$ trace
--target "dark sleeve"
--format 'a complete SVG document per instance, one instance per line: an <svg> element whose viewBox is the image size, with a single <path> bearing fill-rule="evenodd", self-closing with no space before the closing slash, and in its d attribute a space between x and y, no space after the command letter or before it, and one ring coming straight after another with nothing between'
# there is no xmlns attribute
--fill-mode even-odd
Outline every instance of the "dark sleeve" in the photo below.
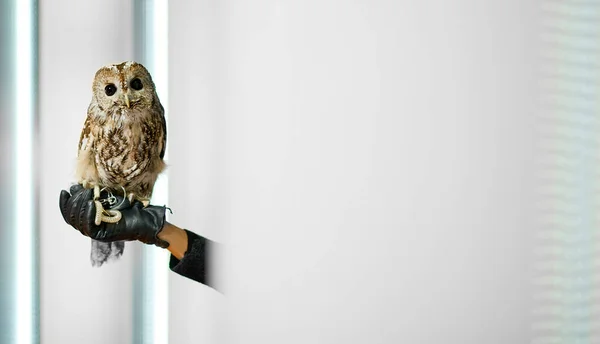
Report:
<svg viewBox="0 0 600 344"><path fill-rule="evenodd" d="M183 276L209 286L215 288L210 278L211 272L211 250L217 245L209 240L188 230L185 230L188 237L188 245L187 250L181 260L171 255L169 266L171 270Z"/></svg>

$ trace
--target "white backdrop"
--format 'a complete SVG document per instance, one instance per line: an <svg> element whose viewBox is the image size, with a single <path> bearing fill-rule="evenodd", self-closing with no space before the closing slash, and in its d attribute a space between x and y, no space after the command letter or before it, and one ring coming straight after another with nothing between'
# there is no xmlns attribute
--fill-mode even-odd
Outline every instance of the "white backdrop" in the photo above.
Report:
<svg viewBox="0 0 600 344"><path fill-rule="evenodd" d="M497 2L468 0L386 1L203 1L170 3L169 82L170 87L169 162L171 222L226 244L228 260L223 260L218 274L227 284L226 296L174 274L170 274L170 343L522 343L530 341L531 282L533 166L536 11L517 0ZM59 189L71 183L78 137L91 95L89 85L98 66L132 58L132 5L122 1L84 2L60 0L40 3L40 94L42 155L41 226L41 339L48 343L127 343L131 335L131 292L132 256L126 251L123 260L94 270L88 262L89 242L62 223L57 203Z"/></svg>
<svg viewBox="0 0 600 344"><path fill-rule="evenodd" d="M216 340L224 342L299 343L521 343L529 339L531 223L533 104L532 38L535 32L535 12L518 2L436 1L407 2L279 1L171 3L171 105L174 136L190 148L183 156L173 152L171 175L181 173L180 164L192 163L186 173L189 187L172 185L173 198L196 206L188 221L208 235L225 238L231 255L227 271L228 296L217 304Z"/></svg>

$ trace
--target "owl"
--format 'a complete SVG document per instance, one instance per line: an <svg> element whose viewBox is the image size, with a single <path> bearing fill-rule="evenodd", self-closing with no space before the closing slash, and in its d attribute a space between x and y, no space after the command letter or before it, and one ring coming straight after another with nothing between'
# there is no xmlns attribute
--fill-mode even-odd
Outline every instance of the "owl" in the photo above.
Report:
<svg viewBox="0 0 600 344"><path fill-rule="evenodd" d="M93 94L79 142L76 170L76 179L87 188L94 188L98 213L95 221L117 222L121 214L107 213L98 201L99 189L123 195L131 201L138 200L148 205L157 176L165 169L164 157L167 137L164 109L159 100L151 75L144 66L135 62L130 61L104 66L96 72L92 87ZM93 266L100 266L109 259L121 257L124 249L124 242L106 243L92 240L91 261Z"/></svg>

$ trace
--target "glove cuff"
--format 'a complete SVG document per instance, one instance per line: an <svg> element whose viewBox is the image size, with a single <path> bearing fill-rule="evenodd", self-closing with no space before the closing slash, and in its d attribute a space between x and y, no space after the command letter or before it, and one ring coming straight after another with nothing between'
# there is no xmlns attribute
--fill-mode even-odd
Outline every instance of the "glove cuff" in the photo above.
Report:
<svg viewBox="0 0 600 344"><path fill-rule="evenodd" d="M153 219L153 231L148 231L146 236L137 239L147 244L152 244L162 248L167 248L169 245L169 243L159 238L158 235L164 227L166 220L166 209L169 209L165 206L148 206L142 210L151 214Z"/></svg>

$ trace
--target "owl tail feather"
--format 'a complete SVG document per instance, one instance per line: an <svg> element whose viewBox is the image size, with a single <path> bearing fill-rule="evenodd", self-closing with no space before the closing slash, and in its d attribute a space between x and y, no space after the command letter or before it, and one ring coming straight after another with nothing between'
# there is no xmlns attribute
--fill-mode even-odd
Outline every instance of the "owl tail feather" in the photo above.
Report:
<svg viewBox="0 0 600 344"><path fill-rule="evenodd" d="M111 242L103 242L97 241L92 239L90 258L92 266L97 267L101 266L109 260L116 260L122 256L124 250L125 242L121 241Z"/></svg>

